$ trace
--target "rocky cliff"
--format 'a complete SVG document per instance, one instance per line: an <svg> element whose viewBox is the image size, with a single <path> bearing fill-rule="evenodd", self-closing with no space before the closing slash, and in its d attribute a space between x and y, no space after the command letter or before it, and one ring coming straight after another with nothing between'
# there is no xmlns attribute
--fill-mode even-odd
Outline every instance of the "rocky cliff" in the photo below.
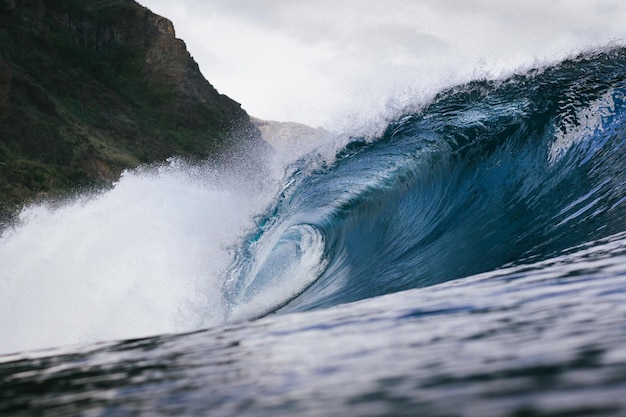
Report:
<svg viewBox="0 0 626 417"><path fill-rule="evenodd" d="M38 195L59 195L79 188L106 184L117 179L123 169L177 155L199 158L215 158L249 151L250 146L262 146L259 132L239 104L221 94L203 77L182 40L176 38L173 23L130 0L0 0L0 210L7 211Z"/></svg>

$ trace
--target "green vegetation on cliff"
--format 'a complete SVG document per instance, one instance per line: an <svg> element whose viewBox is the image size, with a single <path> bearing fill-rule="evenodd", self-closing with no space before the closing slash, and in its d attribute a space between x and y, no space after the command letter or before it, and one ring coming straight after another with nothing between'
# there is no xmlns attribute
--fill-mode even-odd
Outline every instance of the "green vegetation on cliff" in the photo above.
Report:
<svg viewBox="0 0 626 417"><path fill-rule="evenodd" d="M85 187L108 184L117 179L123 169L177 155L199 158L220 156L260 141L259 133L239 104L219 93L203 77L182 41L176 38L172 22L129 0L0 0L0 212L6 212L40 195L55 196Z"/></svg>

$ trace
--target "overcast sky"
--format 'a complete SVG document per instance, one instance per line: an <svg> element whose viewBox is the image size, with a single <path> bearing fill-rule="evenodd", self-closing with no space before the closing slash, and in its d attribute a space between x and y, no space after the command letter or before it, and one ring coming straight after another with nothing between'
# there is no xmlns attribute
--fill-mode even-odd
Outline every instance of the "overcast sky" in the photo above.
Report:
<svg viewBox="0 0 626 417"><path fill-rule="evenodd" d="M178 37L184 40L204 75L219 91L240 102L249 114L268 120L293 121L340 130L369 122L428 96L441 87L478 77L497 77L574 54L580 51L610 44L623 44L626 39L626 0L315 0L138 0L141 4L173 21Z"/></svg>

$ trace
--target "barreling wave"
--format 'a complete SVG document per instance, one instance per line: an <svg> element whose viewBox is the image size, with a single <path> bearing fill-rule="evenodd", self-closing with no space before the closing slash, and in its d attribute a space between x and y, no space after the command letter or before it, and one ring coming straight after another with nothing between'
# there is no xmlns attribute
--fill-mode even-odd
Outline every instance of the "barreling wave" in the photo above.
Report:
<svg viewBox="0 0 626 417"><path fill-rule="evenodd" d="M477 81L442 92L418 112L408 114L391 123L381 137L371 142L358 138L339 151L331 163L308 157L293 165L280 196L235 253L232 264L225 274L225 292L230 320L247 319L278 311L298 311L322 308L412 288L428 286L487 271L555 258L566 253L568 248L626 231L626 51L625 47L591 54L502 81Z"/></svg>

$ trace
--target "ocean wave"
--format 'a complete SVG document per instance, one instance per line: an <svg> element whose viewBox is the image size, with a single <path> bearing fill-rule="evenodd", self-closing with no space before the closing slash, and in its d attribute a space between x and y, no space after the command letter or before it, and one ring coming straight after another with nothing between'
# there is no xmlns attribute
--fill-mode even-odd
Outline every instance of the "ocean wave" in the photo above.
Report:
<svg viewBox="0 0 626 417"><path fill-rule="evenodd" d="M568 248L624 231L626 212L626 121L626 48L586 54L556 65L498 81L477 81L444 91L418 112L404 115L391 123L380 138L370 141L357 137L325 164L310 156L293 165L284 191L237 251L227 279L231 284L226 295L230 308L242 310L247 298L244 294L268 279L266 270L257 271L258 258L284 257L284 248L275 246L276 240L288 239L293 227L311 227L320 232L324 246L319 263L299 263L288 274L278 273L273 278L276 285L266 286L280 312L317 309L404 290L428 286L513 265L557 257ZM281 292L287 281L293 285L306 275L299 289Z"/></svg>

